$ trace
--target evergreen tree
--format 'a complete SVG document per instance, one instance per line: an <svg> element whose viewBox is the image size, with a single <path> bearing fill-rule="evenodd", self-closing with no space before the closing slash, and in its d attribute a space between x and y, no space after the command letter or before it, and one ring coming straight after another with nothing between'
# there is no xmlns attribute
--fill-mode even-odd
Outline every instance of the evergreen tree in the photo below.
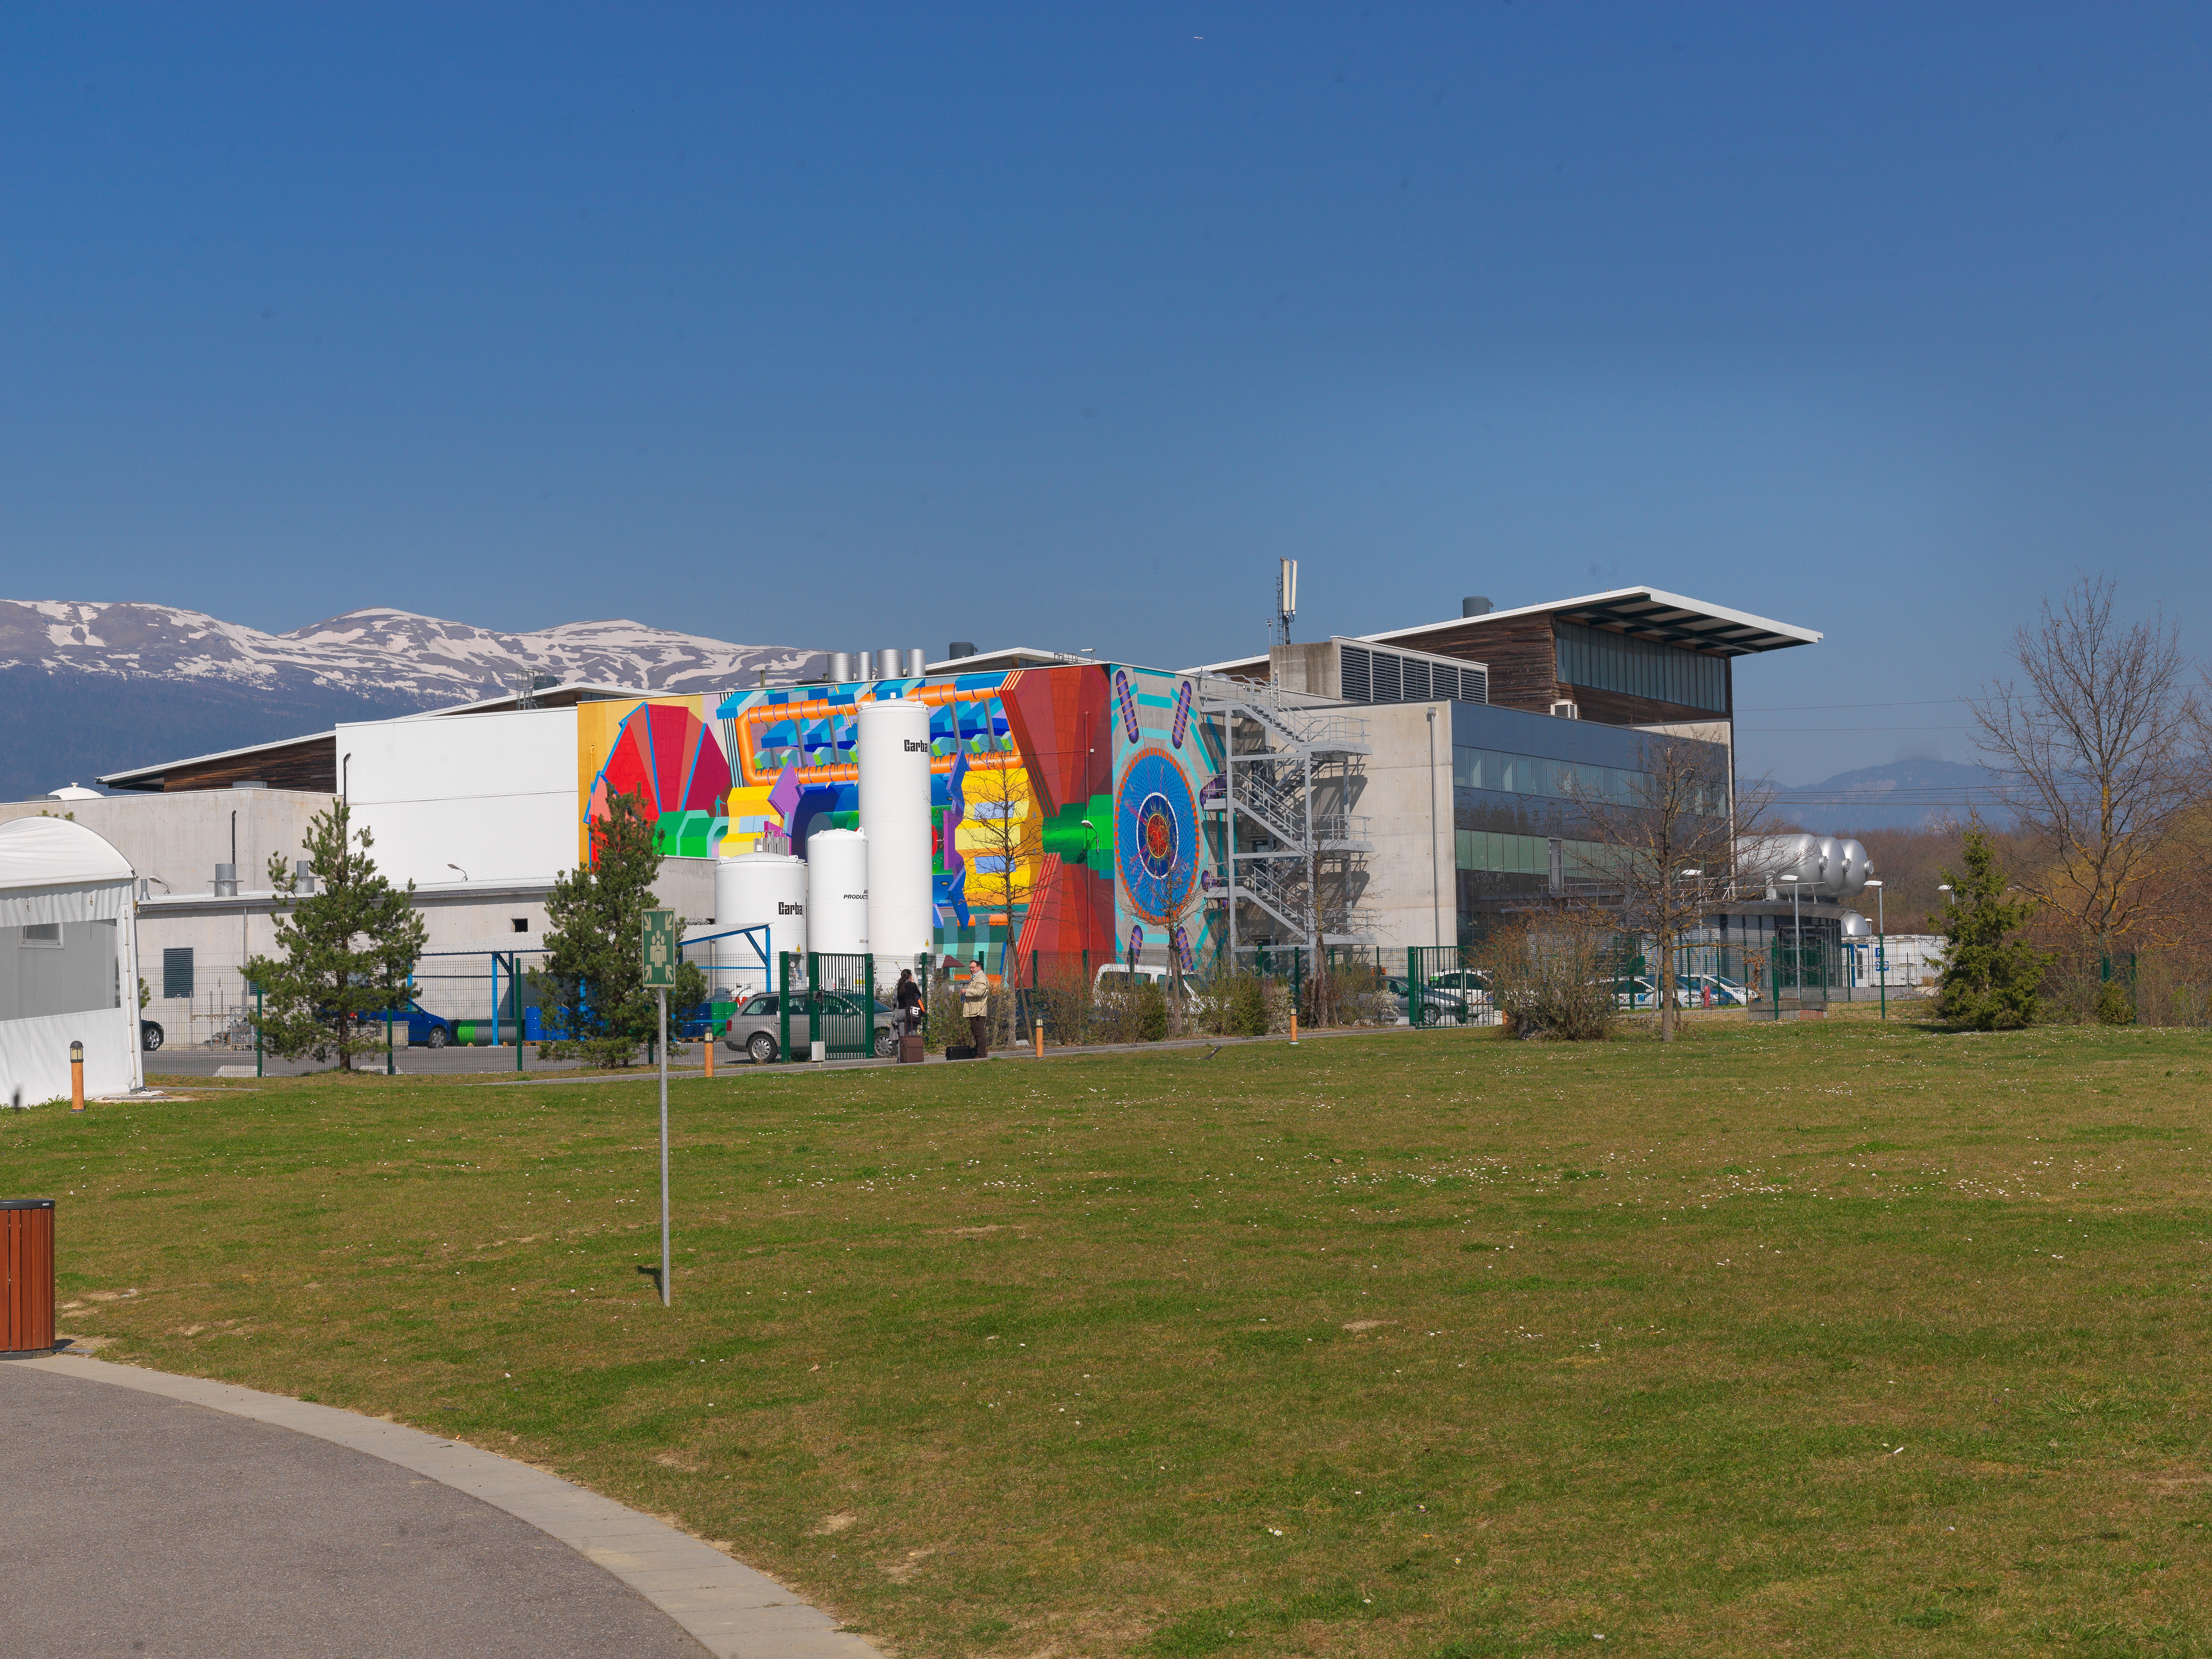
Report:
<svg viewBox="0 0 2212 1659"><path fill-rule="evenodd" d="M546 1057L580 1056L603 1066L629 1066L639 1047L655 1037L659 1028L656 994L644 986L641 952L642 915L655 907L653 889L662 860L640 796L617 795L607 817L591 825L591 861L558 878L549 898L545 967L531 969L531 981L544 1005L556 1011L562 1037L540 1046ZM680 963L668 998L672 1014L707 1000L706 977L696 963Z"/></svg>
<svg viewBox="0 0 2212 1659"><path fill-rule="evenodd" d="M1953 889L1943 917L1947 945L1940 982L1938 1012L1948 1023L1984 1030L2021 1029L2034 1018L2036 997L2051 957L2015 937L2033 913L2033 902L2007 902L2006 878L1988 832L1977 823L1966 830L1962 845L1963 875L1943 872Z"/></svg>
<svg viewBox="0 0 2212 1659"><path fill-rule="evenodd" d="M305 848L315 890L301 896L294 871L280 855L270 859L270 885L280 898L290 901L290 912L274 924L279 957L256 957L246 964L246 977L263 993L263 1008L256 1024L266 1048L283 1057L325 1060L335 1054L342 1069L353 1070L353 1056L380 1044L383 1033L369 1034L362 1021L409 1002L409 975L426 941L426 928L411 903L412 881L402 891L380 873L368 853L374 841L368 830L351 830L349 805L342 799L310 819Z"/></svg>

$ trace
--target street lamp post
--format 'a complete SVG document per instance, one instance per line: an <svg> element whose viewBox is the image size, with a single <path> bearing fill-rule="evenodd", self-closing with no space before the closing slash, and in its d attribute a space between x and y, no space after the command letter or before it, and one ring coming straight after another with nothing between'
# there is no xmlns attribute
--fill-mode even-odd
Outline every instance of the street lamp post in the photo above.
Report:
<svg viewBox="0 0 2212 1659"><path fill-rule="evenodd" d="M1883 918L1883 882L1879 879L1869 879L1865 885L1875 890L1877 901L1877 967L1879 990L1880 1018L1886 1020L1886 989L1887 972L1886 952L1886 927Z"/></svg>
<svg viewBox="0 0 2212 1659"><path fill-rule="evenodd" d="M1794 874L1784 874L1778 879L1789 884L1792 900L1792 922L1793 990L1797 993L1802 1011L1802 929L1800 919L1798 891L1799 878Z"/></svg>

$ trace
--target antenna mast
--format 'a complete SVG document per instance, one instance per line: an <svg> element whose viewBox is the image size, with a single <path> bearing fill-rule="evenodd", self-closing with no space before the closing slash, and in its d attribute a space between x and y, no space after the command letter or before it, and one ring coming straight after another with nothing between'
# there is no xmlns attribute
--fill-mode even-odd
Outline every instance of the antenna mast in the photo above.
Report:
<svg viewBox="0 0 2212 1659"><path fill-rule="evenodd" d="M1279 573L1276 599L1275 637L1277 642L1287 645L1291 640L1291 625L1297 611L1297 562L1293 559L1283 558L1279 561Z"/></svg>

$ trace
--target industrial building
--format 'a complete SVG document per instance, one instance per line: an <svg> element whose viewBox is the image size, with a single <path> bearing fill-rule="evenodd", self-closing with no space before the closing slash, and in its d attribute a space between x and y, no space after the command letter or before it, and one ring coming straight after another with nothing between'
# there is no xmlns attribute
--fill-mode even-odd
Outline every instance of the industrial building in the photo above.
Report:
<svg viewBox="0 0 2212 1659"><path fill-rule="evenodd" d="M931 955L1088 968L1132 954L1199 972L1257 945L1452 945L1500 908L1559 892L1590 864L1576 796L1608 780L1627 793L1653 735L1716 744L1717 766L1732 774L1735 668L1741 659L1818 642L1818 633L1647 587L1504 611L1470 599L1456 617L1355 637L1338 635L1175 672L1021 647L923 661L920 651L831 655L829 679L672 697L611 685L569 684L106 775L107 797L0 806L0 820L68 810L122 851L138 877L137 922L154 1018L179 1042L218 1040L247 1012L240 963L272 945L268 860L301 857L307 818L343 794L386 875L414 886L432 937L422 981L447 977L462 999L486 996L494 957L507 981L542 946L545 900L559 874L589 857L590 826L617 794L641 796L665 855L659 895L694 936L766 925L777 948L871 951L888 962ZM1743 895L1715 911L1717 927L1758 927L1775 902ZM759 973L758 959L724 942L713 948L726 983Z"/></svg>

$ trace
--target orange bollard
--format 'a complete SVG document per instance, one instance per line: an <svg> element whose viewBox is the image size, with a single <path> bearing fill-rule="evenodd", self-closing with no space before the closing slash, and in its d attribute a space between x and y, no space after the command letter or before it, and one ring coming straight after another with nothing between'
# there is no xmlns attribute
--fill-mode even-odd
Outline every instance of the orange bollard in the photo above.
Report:
<svg viewBox="0 0 2212 1659"><path fill-rule="evenodd" d="M711 1080L714 1073L714 1054L717 1036L710 1019L707 1027L705 1041L705 1076Z"/></svg>
<svg viewBox="0 0 2212 1659"><path fill-rule="evenodd" d="M84 1049L82 1041L72 1041L70 1047L70 1061L72 1079L72 1111L82 1112L85 1109L84 1073Z"/></svg>
<svg viewBox="0 0 2212 1659"><path fill-rule="evenodd" d="M1041 1019L1033 1023L1033 1034L1035 1054L1036 1058L1042 1060L1044 1043L1044 1024Z"/></svg>
<svg viewBox="0 0 2212 1659"><path fill-rule="evenodd" d="M1298 1041L1298 1030L1297 1015L1294 1008L1291 1014L1290 1044L1296 1047Z"/></svg>

